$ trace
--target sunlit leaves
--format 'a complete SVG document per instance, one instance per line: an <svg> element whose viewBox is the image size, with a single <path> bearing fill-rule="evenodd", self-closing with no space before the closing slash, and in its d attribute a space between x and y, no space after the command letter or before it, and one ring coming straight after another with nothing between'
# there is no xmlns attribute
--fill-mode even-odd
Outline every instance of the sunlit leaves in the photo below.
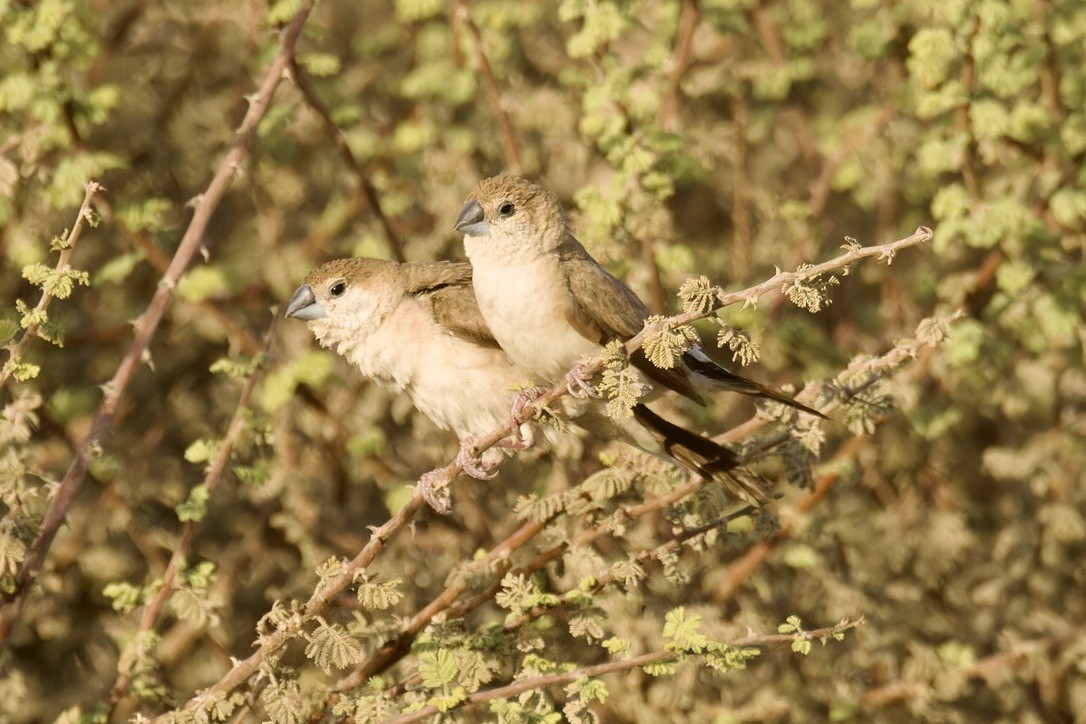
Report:
<svg viewBox="0 0 1086 724"><path fill-rule="evenodd" d="M325 671L348 668L361 662L364 653L359 642L351 636L341 627L330 624L322 618L318 620L318 626L309 636L309 642L306 648L306 655Z"/></svg>

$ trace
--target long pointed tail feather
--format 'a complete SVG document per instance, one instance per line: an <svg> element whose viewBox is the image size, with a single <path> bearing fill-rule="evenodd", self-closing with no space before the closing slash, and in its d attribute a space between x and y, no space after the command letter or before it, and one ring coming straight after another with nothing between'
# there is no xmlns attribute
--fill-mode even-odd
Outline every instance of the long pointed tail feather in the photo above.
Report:
<svg viewBox="0 0 1086 724"><path fill-rule="evenodd" d="M720 366L703 354L692 350L683 355L683 361L689 369L707 379L714 387L739 393L748 396L773 400L823 419L828 419L826 415L797 401L778 390L733 373Z"/></svg>
<svg viewBox="0 0 1086 724"><path fill-rule="evenodd" d="M685 467L709 479L720 481L742 497L761 505L768 501L767 492L748 476L738 474L737 469L741 461L733 451L709 439L661 418L643 404L638 404L633 407L634 417L657 439L668 455Z"/></svg>

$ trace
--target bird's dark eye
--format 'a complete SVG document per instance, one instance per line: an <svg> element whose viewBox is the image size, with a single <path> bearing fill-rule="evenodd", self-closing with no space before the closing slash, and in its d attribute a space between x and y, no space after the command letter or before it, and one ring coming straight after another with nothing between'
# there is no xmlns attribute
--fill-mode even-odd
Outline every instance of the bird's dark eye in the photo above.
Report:
<svg viewBox="0 0 1086 724"><path fill-rule="evenodd" d="M510 202L505 202L500 206L498 210L501 217L506 218L512 216L515 211L515 206Z"/></svg>
<svg viewBox="0 0 1086 724"><path fill-rule="evenodd" d="M343 281L338 281L330 287L330 292L333 297L338 297L342 295L345 291L347 287L346 283Z"/></svg>

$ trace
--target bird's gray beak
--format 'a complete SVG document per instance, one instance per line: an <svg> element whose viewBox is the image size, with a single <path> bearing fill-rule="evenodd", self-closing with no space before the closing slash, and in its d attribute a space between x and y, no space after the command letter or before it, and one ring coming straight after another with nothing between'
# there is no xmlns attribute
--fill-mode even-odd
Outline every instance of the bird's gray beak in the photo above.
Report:
<svg viewBox="0 0 1086 724"><path fill-rule="evenodd" d="M285 311L285 316L307 321L315 320L325 317L326 313L322 306L317 302L311 287L307 284L303 284L294 293Z"/></svg>
<svg viewBox="0 0 1086 724"><path fill-rule="evenodd" d="M489 236L489 224L485 219L483 209L477 201L473 200L464 206L455 224L454 229L470 236Z"/></svg>

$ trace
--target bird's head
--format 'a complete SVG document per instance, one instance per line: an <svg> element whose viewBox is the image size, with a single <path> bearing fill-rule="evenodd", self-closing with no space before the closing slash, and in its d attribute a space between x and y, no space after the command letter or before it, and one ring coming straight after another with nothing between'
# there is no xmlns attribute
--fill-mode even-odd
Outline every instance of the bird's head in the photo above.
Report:
<svg viewBox="0 0 1086 724"><path fill-rule="evenodd" d="M498 176L481 181L468 197L455 225L455 229L464 233L466 237L487 238L495 244L513 245L543 252L551 252L562 243L567 229L566 215L556 197L541 186L524 178L512 176Z"/></svg>
<svg viewBox="0 0 1086 724"><path fill-rule="evenodd" d="M337 346L359 339L377 327L387 314L395 308L403 294L395 262L364 258L350 258L327 262L310 272L292 296L284 315L305 321L323 346Z"/></svg>

